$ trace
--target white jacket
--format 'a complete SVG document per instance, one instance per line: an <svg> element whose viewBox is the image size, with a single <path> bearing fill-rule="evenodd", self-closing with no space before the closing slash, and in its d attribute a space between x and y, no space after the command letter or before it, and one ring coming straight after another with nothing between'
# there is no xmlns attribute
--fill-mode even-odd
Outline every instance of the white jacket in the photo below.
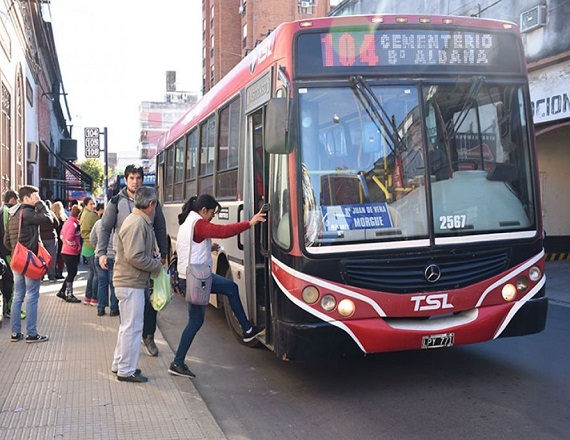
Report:
<svg viewBox="0 0 570 440"><path fill-rule="evenodd" d="M192 210L185 220L183 224L179 227L176 245L177 255L177 268L180 279L186 279L186 271L188 264L190 241L193 237L193 233L195 222L203 218L197 213ZM191 264L201 264L206 263L212 266L212 257L211 253L212 243L212 238L207 238L200 243L192 242L192 247Z"/></svg>

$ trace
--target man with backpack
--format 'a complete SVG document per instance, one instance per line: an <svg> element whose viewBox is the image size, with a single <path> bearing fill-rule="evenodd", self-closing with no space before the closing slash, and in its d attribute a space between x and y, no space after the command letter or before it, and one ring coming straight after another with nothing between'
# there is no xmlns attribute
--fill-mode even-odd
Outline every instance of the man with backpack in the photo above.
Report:
<svg viewBox="0 0 570 440"><path fill-rule="evenodd" d="M129 165L125 168L124 177L126 187L110 200L101 219L101 229L98 239L96 251L100 268L107 269L107 249L111 232L117 234L124 221L134 208L134 197L136 189L142 186L144 174L142 168L135 165ZM150 296L148 288L145 295L144 320L142 339L144 348L149 356L158 356L158 349L154 341L154 334L156 330L157 313L150 304ZM166 230L166 222L160 204L157 204L155 212L151 217L151 221L155 234L160 253L161 263L165 265L168 252L168 244Z"/></svg>

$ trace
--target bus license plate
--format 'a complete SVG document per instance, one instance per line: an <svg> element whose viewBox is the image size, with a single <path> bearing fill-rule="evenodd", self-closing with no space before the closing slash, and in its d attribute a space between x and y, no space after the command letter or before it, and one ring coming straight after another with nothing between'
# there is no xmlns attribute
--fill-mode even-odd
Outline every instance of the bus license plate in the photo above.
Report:
<svg viewBox="0 0 570 440"><path fill-rule="evenodd" d="M441 334L426 336L422 337L422 344L421 348L424 349L450 347L454 345L454 339L455 333L445 333Z"/></svg>

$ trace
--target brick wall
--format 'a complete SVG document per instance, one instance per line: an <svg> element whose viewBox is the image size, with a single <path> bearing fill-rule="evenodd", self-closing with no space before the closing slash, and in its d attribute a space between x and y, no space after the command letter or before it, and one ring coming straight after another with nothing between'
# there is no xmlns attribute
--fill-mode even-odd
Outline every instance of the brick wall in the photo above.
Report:
<svg viewBox="0 0 570 440"><path fill-rule="evenodd" d="M312 14L304 14L299 11L298 2L294 0L265 0L261 1L251 0L245 0L245 11L240 12L240 5L244 5L244 0L203 0L203 14L205 26L204 38L202 43L205 48L205 60L203 64L204 94L210 89L211 67L214 66L214 79L216 83L224 76L239 62L246 52L251 50L261 41L265 38L268 32L274 29L282 22L326 16L330 9L328 0L317 0ZM214 49L213 60L211 56L211 38L212 34L214 38ZM247 28L247 35L244 42L243 29L245 24ZM215 7L213 21L211 15L211 6Z"/></svg>

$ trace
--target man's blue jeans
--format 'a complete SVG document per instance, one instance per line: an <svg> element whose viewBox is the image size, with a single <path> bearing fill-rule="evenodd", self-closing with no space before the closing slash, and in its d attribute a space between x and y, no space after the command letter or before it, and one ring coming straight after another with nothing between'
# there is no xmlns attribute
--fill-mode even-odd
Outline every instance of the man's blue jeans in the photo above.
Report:
<svg viewBox="0 0 570 440"><path fill-rule="evenodd" d="M98 299L98 310L103 310L110 305L110 311L119 311L118 301L115 294L115 290L112 281L113 276L114 260L113 258L107 258L107 265L108 269L102 269L96 260L95 265L97 273L98 287L97 291Z"/></svg>
<svg viewBox="0 0 570 440"><path fill-rule="evenodd" d="M37 322L37 315L39 295L41 280L36 280L26 277L13 270L14 280L14 294L11 309L11 329L12 333L21 333L21 321L20 316L24 299L27 297L26 309L27 315L26 323L27 327L27 335L32 337L38 334L36 326Z"/></svg>
<svg viewBox="0 0 570 440"><path fill-rule="evenodd" d="M182 365L195 336L204 323L206 306L196 305L188 303L188 322L182 333L179 345L174 358L174 363L178 365ZM236 316L244 332L248 330L252 327L246 316L239 297L238 286L232 281L213 273L212 293L227 295L232 310ZM179 282L180 288L182 292L186 292L186 280L180 277Z"/></svg>

